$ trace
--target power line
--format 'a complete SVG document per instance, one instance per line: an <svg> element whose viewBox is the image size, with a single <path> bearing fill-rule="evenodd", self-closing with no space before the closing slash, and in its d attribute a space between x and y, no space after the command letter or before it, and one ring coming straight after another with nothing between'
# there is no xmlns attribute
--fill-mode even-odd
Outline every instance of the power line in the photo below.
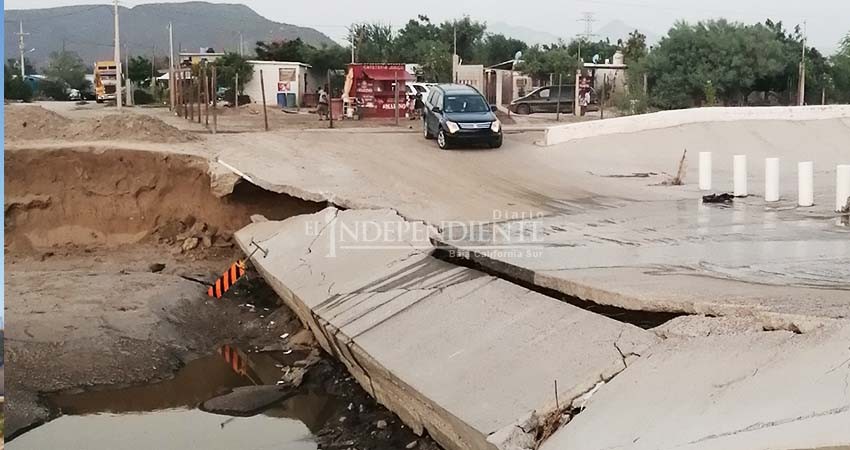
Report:
<svg viewBox="0 0 850 450"><path fill-rule="evenodd" d="M589 40L596 35L593 32L593 24L599 20L595 19L595 14L592 12L582 12L582 18L577 21L584 22L584 33L579 35L583 37L587 40Z"/></svg>

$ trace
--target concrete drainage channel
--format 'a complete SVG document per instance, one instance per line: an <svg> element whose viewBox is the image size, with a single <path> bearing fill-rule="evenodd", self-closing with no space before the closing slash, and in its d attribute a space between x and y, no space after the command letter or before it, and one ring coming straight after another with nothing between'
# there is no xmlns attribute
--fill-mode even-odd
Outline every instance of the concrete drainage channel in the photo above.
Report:
<svg viewBox="0 0 850 450"><path fill-rule="evenodd" d="M433 441L418 435L366 394L340 364L319 351L314 339L252 268L220 299L210 299L201 283L210 283L243 254L236 247L231 233L248 224L253 213L278 220L320 210L324 205L266 191L235 179L215 179L205 157L119 149L104 151L83 147L6 151L6 224L7 313L17 324L5 334L9 372L5 432L9 449L46 448L60 446L83 448L172 448L176 447L251 448L275 445L290 448L437 448ZM168 441L151 442L152 435Z"/></svg>

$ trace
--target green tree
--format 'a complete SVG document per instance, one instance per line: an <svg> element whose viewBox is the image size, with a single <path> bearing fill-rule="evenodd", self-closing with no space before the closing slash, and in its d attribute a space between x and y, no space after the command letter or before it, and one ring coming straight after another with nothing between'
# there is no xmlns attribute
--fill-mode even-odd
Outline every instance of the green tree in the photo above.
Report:
<svg viewBox="0 0 850 450"><path fill-rule="evenodd" d="M517 51L525 51L528 47L526 43L517 39L507 37L501 34L487 34L478 47L476 59L479 63L489 66L504 62L513 59Z"/></svg>
<svg viewBox="0 0 850 450"><path fill-rule="evenodd" d="M152 65L151 60L143 56L130 57L127 77L139 86L149 86L152 73Z"/></svg>
<svg viewBox="0 0 850 450"><path fill-rule="evenodd" d="M606 59L611 59L616 51L619 49L619 45L613 44L608 40L590 41L584 38L580 38L572 40L566 49L577 58L580 56L581 61L590 62L595 55L599 55L599 62L602 62Z"/></svg>
<svg viewBox="0 0 850 450"><path fill-rule="evenodd" d="M415 48L417 53L421 56L417 60L420 65L421 75L424 80L430 82L448 82L452 81L452 64L450 54L450 47L445 43L438 40L426 40L418 43Z"/></svg>
<svg viewBox="0 0 850 450"><path fill-rule="evenodd" d="M365 62L382 63L391 62L397 55L394 44L394 34L391 26L377 23L361 23L357 24L353 24L350 31L355 47L355 58L357 62Z"/></svg>
<svg viewBox="0 0 850 450"><path fill-rule="evenodd" d="M783 94L784 102L790 102L796 97L800 59L803 52L803 37L801 29L797 25L792 32L786 31L781 21L776 23L769 19L765 21L764 26L773 33L775 40L781 45L783 70L777 73L767 75L756 80L755 89L757 91ZM806 47L806 99L820 99L821 92L831 84L828 59L821 54L816 48Z"/></svg>
<svg viewBox="0 0 850 450"><path fill-rule="evenodd" d="M420 15L415 19L409 20L405 26L398 30L393 42L394 52L394 59L398 61L423 63L427 53L430 53L432 48L440 41L440 34L439 29L426 15ZM452 60L449 58L449 66Z"/></svg>
<svg viewBox="0 0 850 450"><path fill-rule="evenodd" d="M628 38L622 46L622 50L626 63L630 64L638 62L644 59L647 54L646 36L637 30L635 30L630 33Z"/></svg>
<svg viewBox="0 0 850 450"><path fill-rule="evenodd" d="M72 88L82 91L86 89L89 83L85 77L87 69L82 60L77 53L70 51L61 51L51 53L49 62L44 74L49 78L63 82Z"/></svg>
<svg viewBox="0 0 850 450"><path fill-rule="evenodd" d="M474 61L477 50L483 39L486 28L486 23L471 20L469 16L464 16L463 18L449 21L445 21L440 25L439 30L440 40L448 45L450 49L456 44L457 53L464 62L469 63Z"/></svg>
<svg viewBox="0 0 850 450"><path fill-rule="evenodd" d="M235 52L227 52L215 61L216 71L216 85L230 89L234 86L237 73L239 77L239 90L241 91L246 83L251 80L253 73L253 68L246 58Z"/></svg>
<svg viewBox="0 0 850 450"><path fill-rule="evenodd" d="M850 103L850 34L849 32L841 42L838 52L830 58L830 72L829 77L831 82L829 88L829 98L833 101L844 103Z"/></svg>
<svg viewBox="0 0 850 450"><path fill-rule="evenodd" d="M350 62L350 51L338 45L323 45L319 48L313 47L309 47L307 53L305 62L311 66L315 70L319 73L325 73L329 70L342 69Z"/></svg>
<svg viewBox="0 0 850 450"><path fill-rule="evenodd" d="M675 25L647 58L648 70L651 77L651 93L653 105L663 108L682 108L696 105L705 100L705 86L710 81L714 87L718 100L726 104L744 102L747 96L755 87L758 80L781 74L786 67L784 48L770 29L760 24L748 26L736 23L732 23L722 20L700 22L693 26L681 21Z"/></svg>
<svg viewBox="0 0 850 450"><path fill-rule="evenodd" d="M309 45L305 44L299 37L293 40L265 42L259 40L256 44L255 51L258 60L297 62L303 62L307 59L307 55L309 51Z"/></svg>
<svg viewBox="0 0 850 450"><path fill-rule="evenodd" d="M14 68L10 64L6 63L4 70L4 98L11 100L21 100L27 102L31 101L33 94L31 87L20 77L19 72L15 72Z"/></svg>
<svg viewBox="0 0 850 450"><path fill-rule="evenodd" d="M7 67L15 74L20 74L20 60L17 58L7 58ZM28 75L38 74L36 69L28 58L24 58L25 69L25 73Z"/></svg>
<svg viewBox="0 0 850 450"><path fill-rule="evenodd" d="M35 93L38 97L51 100L60 101L65 101L69 100L68 85L63 81L56 79L44 79L39 82Z"/></svg>
<svg viewBox="0 0 850 450"><path fill-rule="evenodd" d="M548 80L551 74L555 75L560 74L566 75L569 81L579 66L575 53L571 52L568 47L562 43L558 44L546 45L542 46L536 45L528 48L523 55L522 61L517 67L517 69L526 73L535 78Z"/></svg>

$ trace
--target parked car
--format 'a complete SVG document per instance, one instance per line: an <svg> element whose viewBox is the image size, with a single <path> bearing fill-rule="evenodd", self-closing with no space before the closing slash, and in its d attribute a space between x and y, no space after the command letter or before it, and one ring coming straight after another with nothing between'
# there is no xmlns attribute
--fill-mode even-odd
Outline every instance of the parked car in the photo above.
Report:
<svg viewBox="0 0 850 450"><path fill-rule="evenodd" d="M427 83L411 82L405 84L405 92L408 97L414 97L418 93L422 93L423 97L428 96L429 86L433 84Z"/></svg>
<svg viewBox="0 0 850 450"><path fill-rule="evenodd" d="M556 112L558 108L559 86L544 86L536 89L526 95L511 102L509 106L510 110L517 114L523 115L540 112ZM573 111L573 104L575 100L575 85L560 85L560 112L568 113Z"/></svg>
<svg viewBox="0 0 850 450"><path fill-rule="evenodd" d="M502 146L503 136L500 122L495 115L491 107L483 96L473 87L460 84L440 84L432 87L424 101L423 116L423 132L426 139L436 139L440 149L448 149L452 144L467 143L488 144L492 149Z"/></svg>

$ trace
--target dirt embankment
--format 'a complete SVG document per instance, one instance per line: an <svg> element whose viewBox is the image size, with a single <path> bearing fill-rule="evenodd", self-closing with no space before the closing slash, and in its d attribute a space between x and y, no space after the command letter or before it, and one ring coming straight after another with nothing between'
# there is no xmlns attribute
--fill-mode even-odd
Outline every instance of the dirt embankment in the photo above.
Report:
<svg viewBox="0 0 850 450"><path fill-rule="evenodd" d="M182 251L187 239L189 249L228 246L232 232L249 223L251 214L261 214L272 220L319 210L323 205L265 191L247 183L239 183L231 194L219 199L211 191L207 160L198 157L129 150L92 151L88 149L64 149L60 150L15 150L5 152L5 222L7 251L28 253L33 250L65 246L110 247L141 242L148 239L172 246L174 251Z"/></svg>
<svg viewBox="0 0 850 450"><path fill-rule="evenodd" d="M124 140L163 143L180 143L198 140L196 136L182 131L155 118L146 115L129 113L125 114L112 114L99 119L73 120L39 106L33 105L4 107L5 121L4 137L9 141L32 140L68 140L75 141Z"/></svg>

